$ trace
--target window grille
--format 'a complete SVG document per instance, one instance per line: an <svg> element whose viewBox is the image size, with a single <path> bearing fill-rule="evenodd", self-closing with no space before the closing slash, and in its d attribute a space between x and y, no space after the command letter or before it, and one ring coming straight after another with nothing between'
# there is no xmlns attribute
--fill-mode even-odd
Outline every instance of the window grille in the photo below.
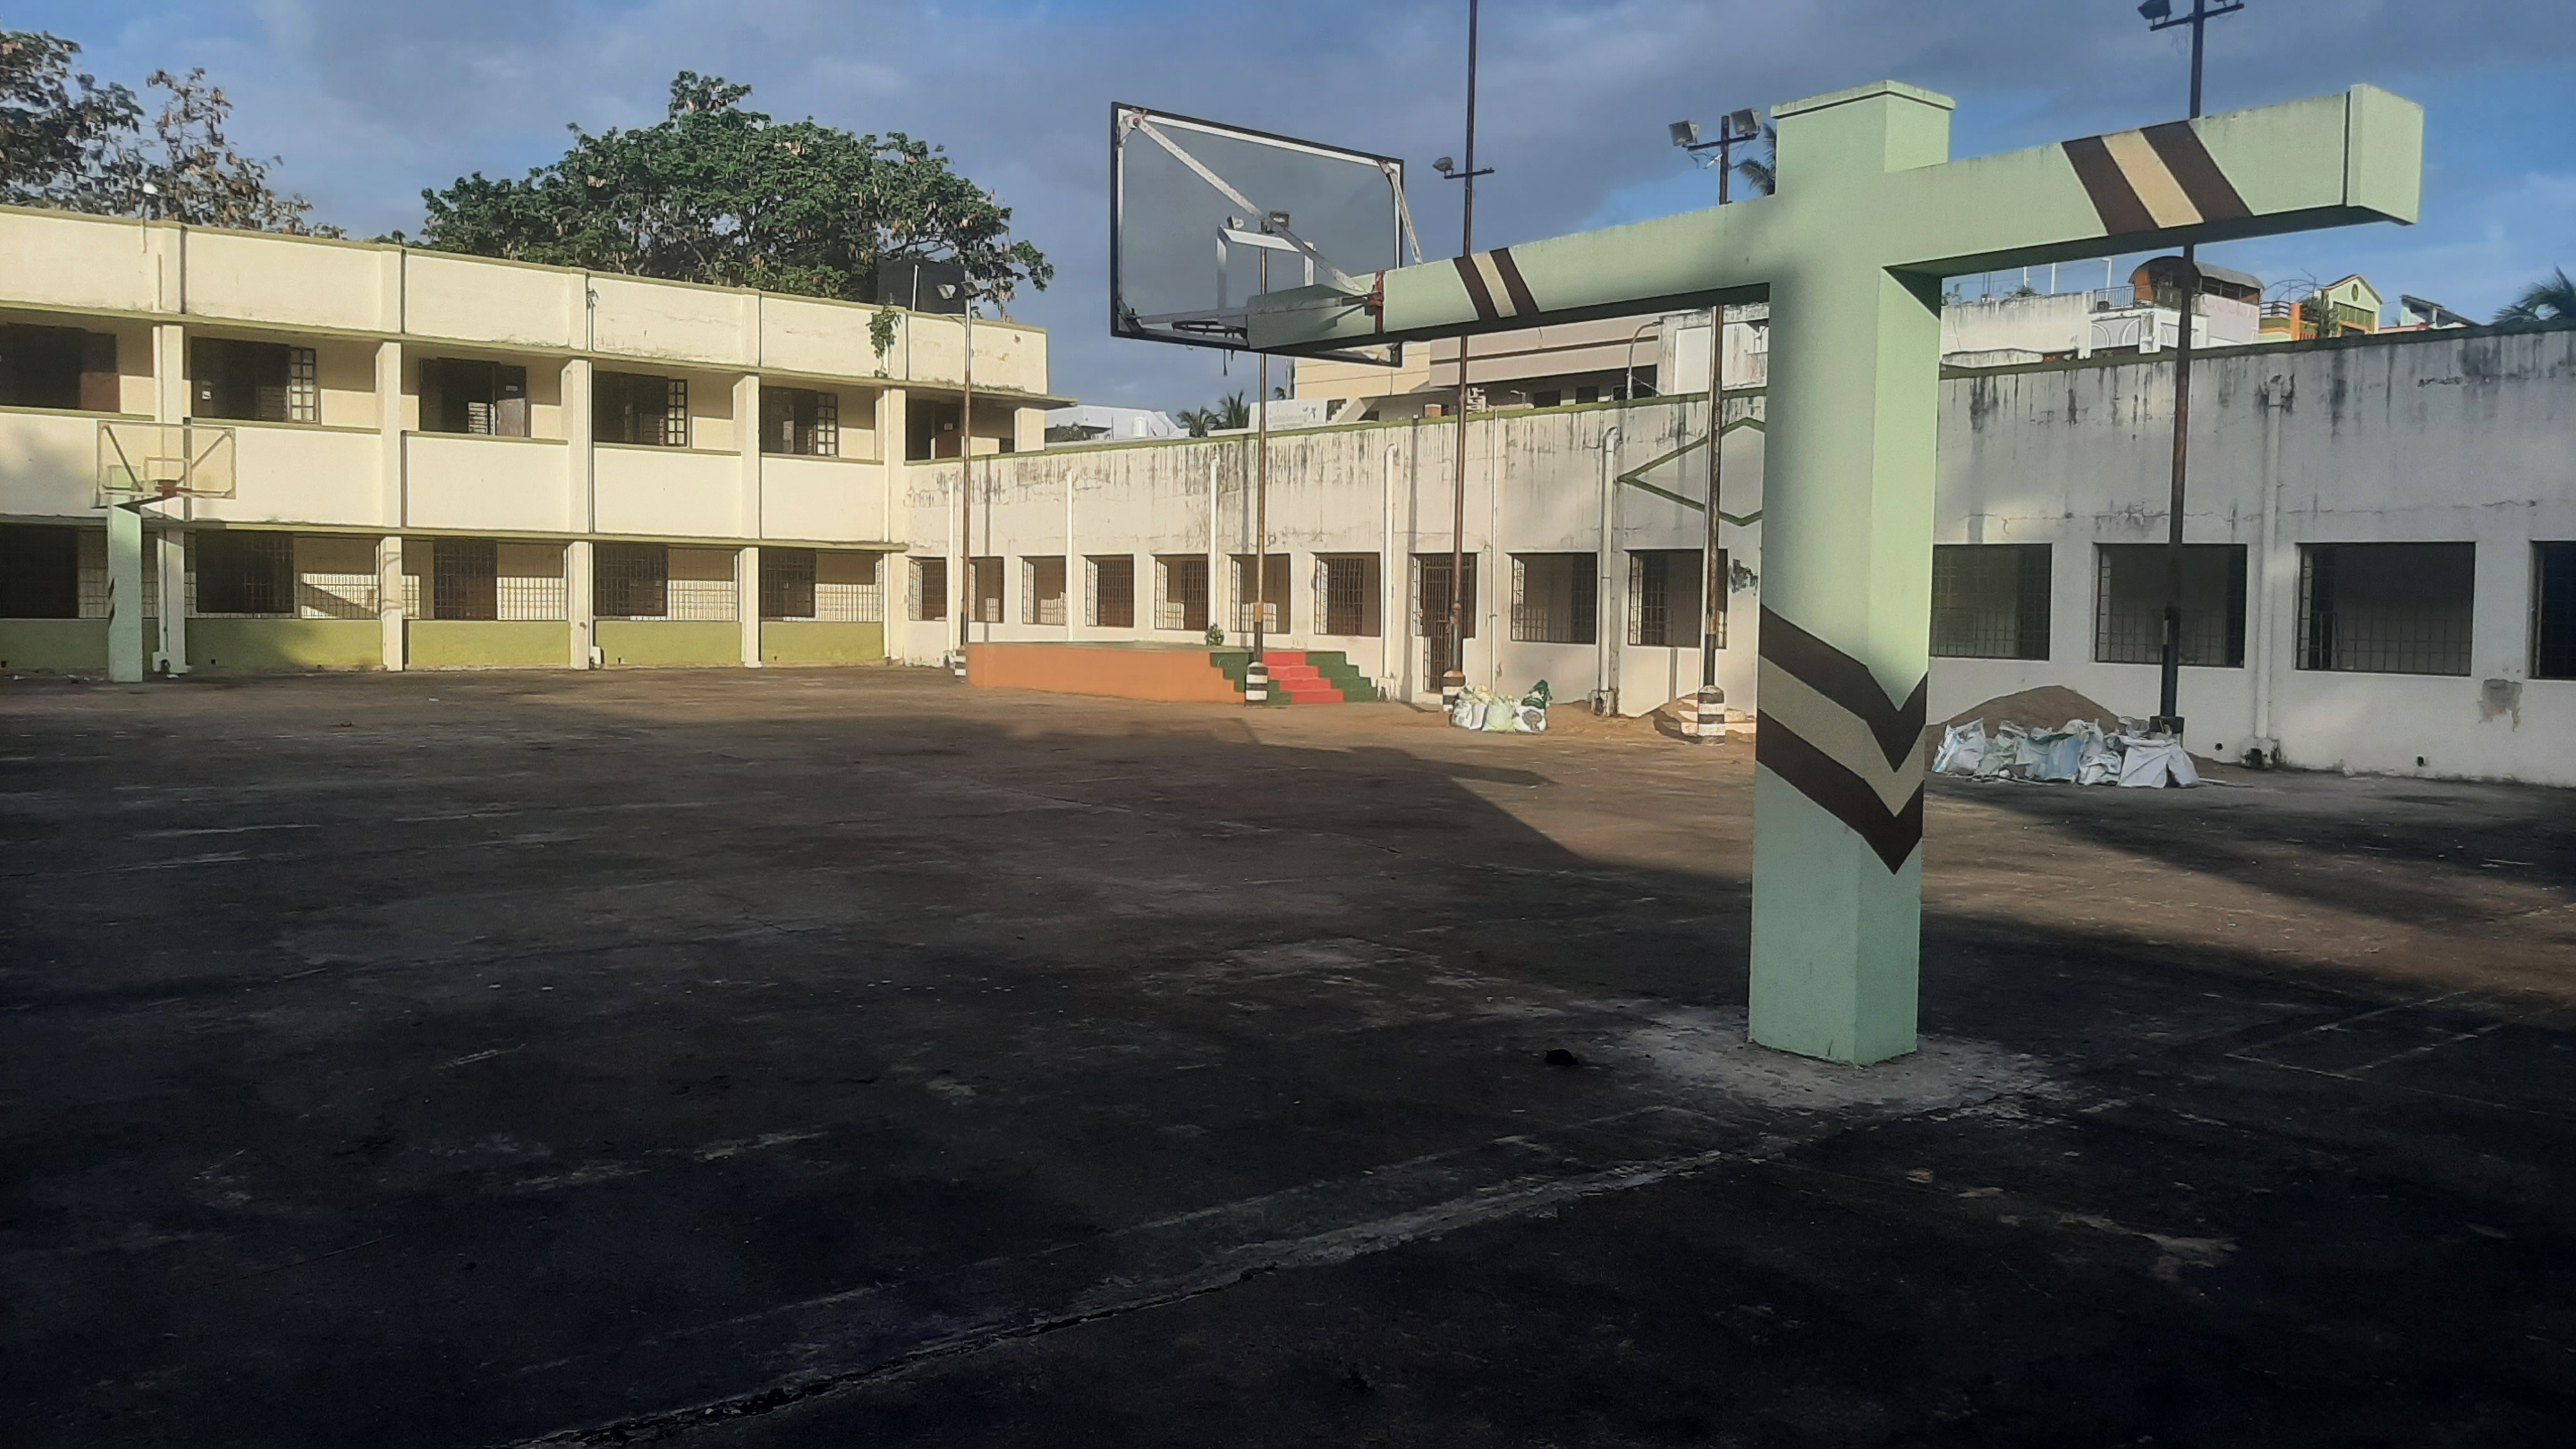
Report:
<svg viewBox="0 0 2576 1449"><path fill-rule="evenodd" d="M1164 556L1156 560L1157 586L1155 625L1157 629L1184 630L1203 634L1210 624L1208 560L1203 556Z"/></svg>
<svg viewBox="0 0 2576 1449"><path fill-rule="evenodd" d="M1267 633L1285 633L1292 627L1289 604L1291 557L1285 554L1267 555L1261 581L1263 598L1260 602L1263 630ZM1235 632L1250 633L1256 612L1254 562L1252 555L1237 555L1232 558L1234 591L1231 612Z"/></svg>
<svg viewBox="0 0 2576 1449"><path fill-rule="evenodd" d="M815 618L817 608L816 555L814 550L762 547L759 556L760 614L764 620L809 620Z"/></svg>
<svg viewBox="0 0 2576 1449"><path fill-rule="evenodd" d="M567 619L567 594L562 546L553 544L504 542L495 544L495 617L501 620L557 621Z"/></svg>
<svg viewBox="0 0 2576 1449"><path fill-rule="evenodd" d="M1643 550L1630 552L1630 644L1651 647L1698 648L1701 642L1702 553L1698 550Z"/></svg>
<svg viewBox="0 0 2576 1449"><path fill-rule="evenodd" d="M1450 602L1450 553L1416 554L1413 628L1418 637L1433 638L1445 632ZM1464 639L1476 637L1478 605L1478 556L1473 552L1464 555L1462 606Z"/></svg>
<svg viewBox="0 0 2576 1449"><path fill-rule="evenodd" d="M763 386L760 391L761 445L763 452L782 455L839 456L839 394L818 390Z"/></svg>
<svg viewBox="0 0 2576 1449"><path fill-rule="evenodd" d="M289 616L294 614L295 573L292 534L219 530L196 535L197 612L210 616Z"/></svg>
<svg viewBox="0 0 2576 1449"><path fill-rule="evenodd" d="M0 525L0 618L26 619L83 617L85 613L83 554L84 531L64 526ZM104 590L104 531L100 531L101 595L97 617L106 617Z"/></svg>
<svg viewBox="0 0 2576 1449"><path fill-rule="evenodd" d="M667 550L667 617L674 620L715 622L736 620L738 603L736 575L739 554L729 549L673 548Z"/></svg>
<svg viewBox="0 0 2576 1449"><path fill-rule="evenodd" d="M496 620L499 616L499 584L497 544L489 539L440 538L433 542L432 618L442 620Z"/></svg>
<svg viewBox="0 0 2576 1449"><path fill-rule="evenodd" d="M885 617L882 584L884 561L877 553L851 550L822 550L814 552L815 582L814 618L827 622L882 622Z"/></svg>
<svg viewBox="0 0 2576 1449"><path fill-rule="evenodd" d="M2094 653L2096 662L2159 664L2162 657L2163 615L2168 589L2168 563L2164 544L2096 546L2097 572ZM2242 667L2245 657L2246 595L2246 548L2241 545L2186 545L2184 549L2183 630L2179 662L2195 666Z"/></svg>
<svg viewBox="0 0 2576 1449"><path fill-rule="evenodd" d="M1090 606L1087 622L1091 627L1129 629L1135 628L1135 560L1131 555L1093 557L1088 560L1090 579Z"/></svg>
<svg viewBox="0 0 2576 1449"><path fill-rule="evenodd" d="M2301 668L2311 670L2446 675L2469 675L2475 552L2471 543L2308 544L2302 547L2298 620Z"/></svg>
<svg viewBox="0 0 2576 1449"><path fill-rule="evenodd" d="M312 348L236 339L202 337L192 339L189 358L193 416L254 421L309 423L318 421L318 390L315 353Z"/></svg>
<svg viewBox="0 0 2576 1449"><path fill-rule="evenodd" d="M1933 560L1931 655L1942 657L2013 658L2043 660L2049 658L2050 546L2045 544L1936 545Z"/></svg>
<svg viewBox="0 0 2576 1449"><path fill-rule="evenodd" d="M685 447L691 442L687 379L603 371L593 374L593 439L599 442L656 446Z"/></svg>
<svg viewBox="0 0 2576 1449"><path fill-rule="evenodd" d="M2532 673L2534 677L2548 679L2576 679L2576 542L2548 542L2534 545L2535 609Z"/></svg>
<svg viewBox="0 0 2576 1449"><path fill-rule="evenodd" d="M297 423L313 423L318 421L318 372L315 350L308 347L290 346L287 350L287 374L285 394L284 420Z"/></svg>
<svg viewBox="0 0 2576 1449"><path fill-rule="evenodd" d="M997 556L979 556L969 560L968 579L970 599L970 618L975 622L989 624L1006 622L1004 611L1004 559Z"/></svg>
<svg viewBox="0 0 2576 1449"><path fill-rule="evenodd" d="M1027 557L1022 560L1023 592L1023 623L1060 626L1066 622L1066 560L1060 556L1048 557Z"/></svg>
<svg viewBox="0 0 2576 1449"><path fill-rule="evenodd" d="M1513 555L1512 639L1519 641L1564 644L1593 644L1597 641L1598 559L1591 553L1543 553Z"/></svg>
<svg viewBox="0 0 2576 1449"><path fill-rule="evenodd" d="M667 617L669 598L669 550L662 545L601 543L593 546L593 616L603 619L646 619Z"/></svg>
<svg viewBox="0 0 2576 1449"><path fill-rule="evenodd" d="M514 437L530 437L530 411L526 367L474 359L424 358L420 374L420 417L423 432Z"/></svg>
<svg viewBox="0 0 2576 1449"><path fill-rule="evenodd" d="M1380 559L1375 555L1322 556L1317 562L1323 617L1323 634L1334 636L1377 637L1380 633Z"/></svg>
<svg viewBox="0 0 2576 1449"><path fill-rule="evenodd" d="M922 556L912 558L911 577L908 592L908 612L911 619L918 621L945 621L949 616L949 591L945 558Z"/></svg>

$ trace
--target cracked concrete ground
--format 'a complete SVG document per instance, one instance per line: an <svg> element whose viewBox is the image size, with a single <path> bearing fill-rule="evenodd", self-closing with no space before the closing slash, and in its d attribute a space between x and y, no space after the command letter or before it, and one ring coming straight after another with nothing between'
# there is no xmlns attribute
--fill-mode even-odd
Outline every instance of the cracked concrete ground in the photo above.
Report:
<svg viewBox="0 0 2576 1449"><path fill-rule="evenodd" d="M369 675L139 686L0 683L0 1422L24 1445L1573 1445L2558 1444L2576 1410L2576 814L2565 791L2232 772L2196 793L1935 784L1929 815L1923 1052L1860 1072L1743 1046L1750 756L1575 717L1545 738L1470 736L1394 706L1260 712L967 691L926 672Z"/></svg>

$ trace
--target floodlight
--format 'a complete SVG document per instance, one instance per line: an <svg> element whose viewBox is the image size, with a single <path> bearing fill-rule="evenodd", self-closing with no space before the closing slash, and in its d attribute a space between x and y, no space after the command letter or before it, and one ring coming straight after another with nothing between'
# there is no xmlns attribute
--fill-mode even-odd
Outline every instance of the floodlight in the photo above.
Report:
<svg viewBox="0 0 2576 1449"><path fill-rule="evenodd" d="M1453 157L1443 156L1436 159L1433 163L1433 169L1445 177L1453 174L1455 168Z"/></svg>
<svg viewBox="0 0 2576 1449"><path fill-rule="evenodd" d="M1693 145L1699 140L1699 127L1695 120L1682 120L1670 123L1668 129L1673 144L1678 147L1688 147Z"/></svg>
<svg viewBox="0 0 2576 1449"><path fill-rule="evenodd" d="M2142 17L2151 23L2162 21L2170 18L2172 14L2171 0L2145 0L2137 8Z"/></svg>
<svg viewBox="0 0 2576 1449"><path fill-rule="evenodd" d="M1267 213L1264 222L1264 231L1271 233L1283 233L1289 231L1291 216L1289 212L1282 210L1275 210Z"/></svg>
<svg viewBox="0 0 2576 1449"><path fill-rule="evenodd" d="M1726 132L1731 139L1741 140L1753 138L1759 131L1759 120L1754 110L1747 108L1730 113L1726 118Z"/></svg>

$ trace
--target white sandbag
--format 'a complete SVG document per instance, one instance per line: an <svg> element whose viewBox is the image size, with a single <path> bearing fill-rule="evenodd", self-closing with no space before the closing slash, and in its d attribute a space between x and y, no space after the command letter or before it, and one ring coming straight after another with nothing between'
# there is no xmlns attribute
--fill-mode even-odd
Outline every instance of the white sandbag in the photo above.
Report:
<svg viewBox="0 0 2576 1449"><path fill-rule="evenodd" d="M2076 733L2051 731L2034 734L2026 738L2026 746L2034 756L2026 777L2041 782L2067 783L2077 779L2080 769L2083 741Z"/></svg>
<svg viewBox="0 0 2576 1449"><path fill-rule="evenodd" d="M1976 773L1987 752L1989 744L1982 720L1971 720L1960 726L1945 726L1943 739L1935 759L1934 770L1938 773L1969 775Z"/></svg>
<svg viewBox="0 0 2576 1449"><path fill-rule="evenodd" d="M2199 784L2199 777L2187 753L2179 742L2168 738L2128 739L2118 784L2124 788L2190 787Z"/></svg>
<svg viewBox="0 0 2576 1449"><path fill-rule="evenodd" d="M2118 737L2105 735L2098 726L2089 721L2072 721L2068 728L2084 737L2079 761L2077 783L2087 786L2117 786L2121 774L2122 758Z"/></svg>
<svg viewBox="0 0 2576 1449"><path fill-rule="evenodd" d="M1536 734L1546 732L1548 721L1548 713L1545 706L1525 702L1514 711L1516 732Z"/></svg>

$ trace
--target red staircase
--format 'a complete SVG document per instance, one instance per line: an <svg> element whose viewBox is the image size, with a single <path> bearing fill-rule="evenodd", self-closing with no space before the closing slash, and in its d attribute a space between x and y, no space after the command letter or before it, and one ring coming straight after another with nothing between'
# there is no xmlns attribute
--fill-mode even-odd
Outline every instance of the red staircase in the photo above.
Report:
<svg viewBox="0 0 2576 1449"><path fill-rule="evenodd" d="M1264 651L1273 690L1286 696L1289 702L1295 704L1343 703L1345 698L1339 689L1325 680L1316 666L1309 664L1303 651L1273 650Z"/></svg>

